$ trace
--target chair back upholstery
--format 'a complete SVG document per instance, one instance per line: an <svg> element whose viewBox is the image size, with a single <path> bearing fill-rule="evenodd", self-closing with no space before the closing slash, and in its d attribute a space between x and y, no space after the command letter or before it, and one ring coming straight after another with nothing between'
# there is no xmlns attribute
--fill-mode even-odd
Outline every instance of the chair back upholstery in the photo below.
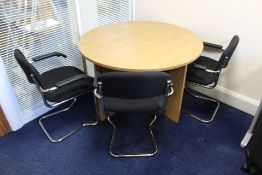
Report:
<svg viewBox="0 0 262 175"><path fill-rule="evenodd" d="M217 66L217 70L222 69L227 67L228 63L236 48L239 42L239 38L236 34L231 40L228 46L223 52L218 62Z"/></svg>
<svg viewBox="0 0 262 175"><path fill-rule="evenodd" d="M39 72L37 71L33 65L29 63L24 55L19 49L15 49L14 54L15 57L18 63L24 72L27 78L30 83L34 84L34 82L31 76L31 75L35 75L34 76L40 85L41 85L40 76Z"/></svg>
<svg viewBox="0 0 262 175"><path fill-rule="evenodd" d="M102 83L102 94L99 95L110 97L130 99L138 99L149 98L151 97L165 95L166 90L167 86L167 81L172 79L168 73L162 72L108 72L110 73L105 73L98 77L97 81Z"/></svg>

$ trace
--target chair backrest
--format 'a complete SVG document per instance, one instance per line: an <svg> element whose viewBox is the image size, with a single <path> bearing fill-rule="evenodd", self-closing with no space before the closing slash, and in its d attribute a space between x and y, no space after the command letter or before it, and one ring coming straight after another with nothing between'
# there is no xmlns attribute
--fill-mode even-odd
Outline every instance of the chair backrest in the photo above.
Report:
<svg viewBox="0 0 262 175"><path fill-rule="evenodd" d="M165 95L166 90L167 86L167 81L170 80L171 82L171 78L169 74L164 72L108 72L110 73L105 73L99 76L97 79L98 82L102 82L102 94L99 94L108 97L122 98L131 99L139 99L152 97L156 96Z"/></svg>
<svg viewBox="0 0 262 175"><path fill-rule="evenodd" d="M29 82L34 84L34 82L31 76L31 75L35 75L34 76L39 84L41 85L40 76L39 72L37 71L33 65L29 63L24 55L19 49L15 49L14 54L15 57L18 63L24 72Z"/></svg>
<svg viewBox="0 0 262 175"><path fill-rule="evenodd" d="M236 34L231 40L228 46L223 52L219 60L216 68L218 69L216 70L222 69L227 67L228 63L236 48L239 42L239 38Z"/></svg>

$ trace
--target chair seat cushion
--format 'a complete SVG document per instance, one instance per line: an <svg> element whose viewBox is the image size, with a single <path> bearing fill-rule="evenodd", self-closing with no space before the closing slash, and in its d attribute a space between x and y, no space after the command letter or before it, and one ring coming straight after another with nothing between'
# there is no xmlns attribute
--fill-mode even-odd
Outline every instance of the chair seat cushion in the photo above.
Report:
<svg viewBox="0 0 262 175"><path fill-rule="evenodd" d="M213 70L217 70L217 67L218 61L215 60L211 58L204 56L200 56L197 60L192 63L194 63L206 66L208 69Z"/></svg>
<svg viewBox="0 0 262 175"><path fill-rule="evenodd" d="M114 112L160 112L166 110L164 109L163 109L165 105L164 106L165 100L166 98L163 96L158 96L154 97L139 99L128 99L118 98L108 97L104 97L104 102L105 108L107 111Z"/></svg>
<svg viewBox="0 0 262 175"><path fill-rule="evenodd" d="M51 92L45 93L44 94L47 100L53 102L60 102L67 99L78 96L85 93L89 92L93 90L93 81L94 81L92 77L87 76L87 78L83 79L77 80L71 83ZM42 85L44 89L47 89L55 86L55 84L59 82L67 79L77 75L85 74L84 72L79 69L75 67L69 66L64 66L47 71L40 75L41 77Z"/></svg>
<svg viewBox="0 0 262 175"><path fill-rule="evenodd" d="M189 65L188 67L187 74L187 78L186 76L187 81L193 82L202 85L208 85L213 83L217 81L217 78L218 74L210 73L195 67ZM204 56L200 56L194 63L206 66L207 68L211 70L215 70L216 69L217 61L210 58Z"/></svg>

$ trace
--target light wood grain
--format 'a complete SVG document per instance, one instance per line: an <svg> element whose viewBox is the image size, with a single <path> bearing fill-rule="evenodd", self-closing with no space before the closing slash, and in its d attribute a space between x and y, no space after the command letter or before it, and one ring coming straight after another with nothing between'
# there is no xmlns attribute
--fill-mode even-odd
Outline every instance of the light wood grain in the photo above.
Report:
<svg viewBox="0 0 262 175"><path fill-rule="evenodd" d="M181 108L187 65L199 57L203 49L202 41L196 35L189 31L174 25L154 22L127 22L121 23L107 25L94 29L83 36L80 41L79 46L80 51L85 58L95 63L95 70L104 72L113 71L129 71L133 72L142 71L169 71L174 82L174 95L168 98L167 110L165 114L172 121L178 122ZM101 120L105 119L101 116L99 116Z"/></svg>
<svg viewBox="0 0 262 175"><path fill-rule="evenodd" d="M174 83L174 88L173 86L174 92L174 94L168 98L167 110L165 114L170 120L177 122L179 122L179 118L181 109L184 88L186 75L187 67L188 66L184 66L182 67L168 71L171 76Z"/></svg>
<svg viewBox="0 0 262 175"><path fill-rule="evenodd" d="M123 23L112 24L99 27L87 33L80 39L79 48L84 57L101 66L115 70L126 71L162 71L169 70L183 66L184 66L193 61L201 54L203 47L202 41L193 33L177 26L163 23L151 22L127 22Z"/></svg>
<svg viewBox="0 0 262 175"><path fill-rule="evenodd" d="M11 129L5 117L2 109L0 105L0 137L10 132L11 130Z"/></svg>

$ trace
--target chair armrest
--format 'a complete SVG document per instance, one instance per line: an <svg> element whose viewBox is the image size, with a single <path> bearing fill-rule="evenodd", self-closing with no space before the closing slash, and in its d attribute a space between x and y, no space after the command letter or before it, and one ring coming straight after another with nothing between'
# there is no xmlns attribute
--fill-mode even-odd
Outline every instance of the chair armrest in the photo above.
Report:
<svg viewBox="0 0 262 175"><path fill-rule="evenodd" d="M207 67L203 65L195 63L192 63L188 65L191 66L195 68L196 68L203 70L207 70Z"/></svg>
<svg viewBox="0 0 262 175"><path fill-rule="evenodd" d="M79 74L81 75L77 75L69 78L65 80L59 82L55 84L55 87L60 88L71 83L81 79L88 79L89 77L88 76L84 74Z"/></svg>
<svg viewBox="0 0 262 175"><path fill-rule="evenodd" d="M32 58L33 61L35 62L45 59L50 58L56 56L58 57L61 56L65 58L66 58L68 57L64 54L59 52L54 52L50 53L37 56Z"/></svg>
<svg viewBox="0 0 262 175"><path fill-rule="evenodd" d="M52 87L47 89L44 89L40 87L40 91L45 93L47 92L51 92L57 90L57 89L69 84L75 81L82 79L88 79L89 77L87 75L83 74L79 75L77 75L69 78L65 80L61 81L57 83Z"/></svg>
<svg viewBox="0 0 262 175"><path fill-rule="evenodd" d="M104 96L100 95L97 91L97 88L95 88L93 94L94 92L95 97L100 99Z"/></svg>
<svg viewBox="0 0 262 175"><path fill-rule="evenodd" d="M206 72L213 73L220 73L220 70L214 70L208 69L205 65L195 64L197 63L192 63L190 64L189 65L189 66L193 66L192 67L200 69Z"/></svg>
<svg viewBox="0 0 262 175"><path fill-rule="evenodd" d="M223 46L211 43L205 42L203 42L203 43L205 47L209 47L217 49L221 49L222 51L223 47Z"/></svg>
<svg viewBox="0 0 262 175"><path fill-rule="evenodd" d="M172 86L170 88L170 93L169 91L167 95L168 97L171 96L174 92L174 90Z"/></svg>

